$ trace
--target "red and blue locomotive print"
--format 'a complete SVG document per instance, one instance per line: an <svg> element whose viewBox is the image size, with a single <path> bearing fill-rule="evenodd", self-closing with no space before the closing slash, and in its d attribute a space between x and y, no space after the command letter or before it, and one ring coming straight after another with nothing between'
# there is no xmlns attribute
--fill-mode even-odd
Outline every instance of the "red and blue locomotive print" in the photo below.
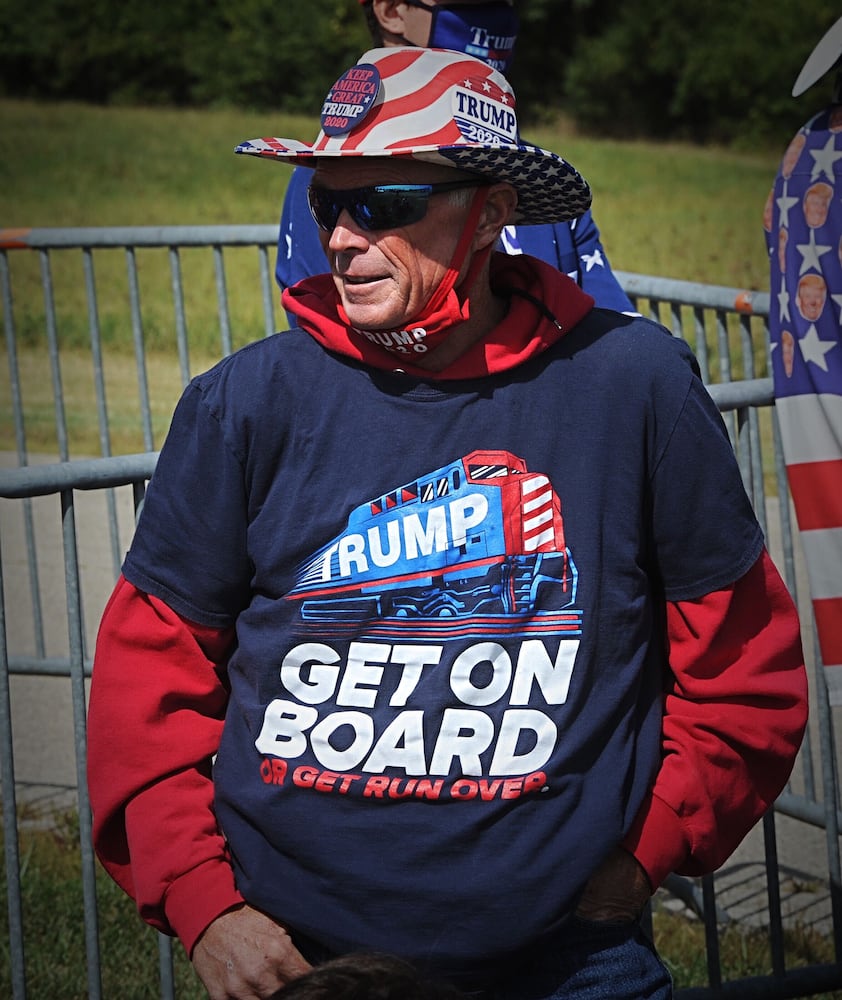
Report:
<svg viewBox="0 0 842 1000"><path fill-rule="evenodd" d="M300 601L301 628L325 634L399 635L411 630L415 636L437 638L487 634L581 634L582 613L574 608L578 573L566 544L559 500L546 474L529 472L523 460L505 451L478 451L363 504L351 511L346 529L298 568L295 585L286 597Z"/></svg>

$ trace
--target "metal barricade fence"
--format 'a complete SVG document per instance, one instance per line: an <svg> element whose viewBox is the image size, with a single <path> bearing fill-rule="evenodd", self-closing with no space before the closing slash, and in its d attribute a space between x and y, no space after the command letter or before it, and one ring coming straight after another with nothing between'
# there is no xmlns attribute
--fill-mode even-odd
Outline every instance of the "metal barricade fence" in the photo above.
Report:
<svg viewBox="0 0 842 1000"><path fill-rule="evenodd" d="M9 982L14 1000L27 996L26 951L39 944L26 940L18 839L22 803L66 800L55 794L73 792L79 817L88 997L103 997L94 861L90 845L90 819L85 782L85 699L94 630L119 568L166 423L156 430L153 417L160 382L146 371L152 357L172 381L165 414L193 373L190 356L201 358L197 371L250 339L275 332L276 295L268 261L278 233L275 225L117 229L0 231L0 286L8 361L8 403L0 402L0 417L14 432L14 443L3 443L4 466L0 473L0 655L0 745L8 924ZM707 984L679 990L679 1000L711 1000L715 997L798 997L842 988L842 877L840 873L837 756L829 707L803 578L774 409L767 348L768 295L617 272L637 308L692 343L706 384L726 418L745 481L775 558L802 609L805 642L812 668L811 723L792 781L757 830L763 859L748 891L738 864L730 881L721 873L698 880L670 878L665 892L705 922ZM722 928L729 919L767 928L770 974L726 981L719 952ZM199 247L210 251L216 321L213 347L191 341L182 258ZM104 334L94 266L95 255L117 253L126 259L126 283L116 297L126 314L110 324L131 330L130 345ZM166 291L158 284L153 296L160 317L161 297L168 299L172 324L164 344L147 345L149 288L138 262L138 250L165 255L169 269ZM807 914L831 942L833 959L792 966L786 958L785 927ZM234 252L251 255L251 288L258 291L261 313L238 314L229 294L228 259ZM793 828L796 841L824 840L807 873L787 874L779 863L779 826ZM60 748L49 766L29 768L45 731L68 722L47 704L53 696L71 718L65 753ZM64 337L62 296L75 294L87 318L87 341ZM122 394L108 400L106 368L132 368L134 401L128 418ZM175 997L170 939L159 937L160 995ZM17 291L16 251L29 249L38 255L38 276L22 274L23 299ZM52 257L72 253L81 258L81 282L63 261L61 293L57 294ZM132 454L112 455L114 432L128 423ZM65 398L66 373L88 385L81 403ZM94 413L93 428L76 440L80 406ZM32 292L38 284L44 307L33 314ZM33 695L34 686L56 685L48 698ZM798 876L815 879L818 891L797 886ZM35 703L43 718L25 717ZM32 360L47 361L48 372L40 371ZM22 301L25 331L16 321Z"/></svg>

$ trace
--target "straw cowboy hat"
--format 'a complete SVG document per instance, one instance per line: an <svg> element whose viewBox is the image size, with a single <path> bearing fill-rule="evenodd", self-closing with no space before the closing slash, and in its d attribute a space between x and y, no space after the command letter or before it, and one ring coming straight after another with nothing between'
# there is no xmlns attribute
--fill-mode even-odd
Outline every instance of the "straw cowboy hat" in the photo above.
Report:
<svg viewBox="0 0 842 1000"><path fill-rule="evenodd" d="M258 138L242 142L234 151L315 168L318 158L345 157L404 157L451 166L495 182L509 182L518 192L518 205L514 221L521 224L539 224L572 220L587 210L591 202L591 189L579 173L558 154L522 142L517 125L514 91L503 75L476 58L447 50L403 47L372 49L334 83L321 109L321 131L313 144L285 138Z"/></svg>

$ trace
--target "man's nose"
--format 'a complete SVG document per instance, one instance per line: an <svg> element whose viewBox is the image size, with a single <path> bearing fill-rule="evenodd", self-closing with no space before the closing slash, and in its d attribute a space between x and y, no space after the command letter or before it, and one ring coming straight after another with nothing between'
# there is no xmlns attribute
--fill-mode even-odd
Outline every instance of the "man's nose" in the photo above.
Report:
<svg viewBox="0 0 842 1000"><path fill-rule="evenodd" d="M368 246L369 240L366 231L354 221L347 209L343 208L331 233L328 243L330 249L336 252L351 248L363 249Z"/></svg>

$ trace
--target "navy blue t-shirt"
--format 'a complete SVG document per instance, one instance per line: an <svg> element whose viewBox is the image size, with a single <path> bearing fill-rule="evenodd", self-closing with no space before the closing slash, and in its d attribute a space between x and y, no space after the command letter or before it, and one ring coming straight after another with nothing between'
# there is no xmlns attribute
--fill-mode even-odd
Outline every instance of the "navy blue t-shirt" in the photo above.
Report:
<svg viewBox="0 0 842 1000"><path fill-rule="evenodd" d="M652 322L597 309L545 353L513 370L474 381L431 383L367 367L324 350L300 330L249 345L191 382L177 409L123 570L128 579L196 623L237 627L237 646L229 665L231 695L214 775L218 819L229 841L238 885L248 901L334 952L370 947L401 954L442 975L479 968L556 928L568 917L587 878L627 831L658 769L664 674L664 602L696 598L735 582L759 557L763 542L718 411L698 378L689 347Z"/></svg>

